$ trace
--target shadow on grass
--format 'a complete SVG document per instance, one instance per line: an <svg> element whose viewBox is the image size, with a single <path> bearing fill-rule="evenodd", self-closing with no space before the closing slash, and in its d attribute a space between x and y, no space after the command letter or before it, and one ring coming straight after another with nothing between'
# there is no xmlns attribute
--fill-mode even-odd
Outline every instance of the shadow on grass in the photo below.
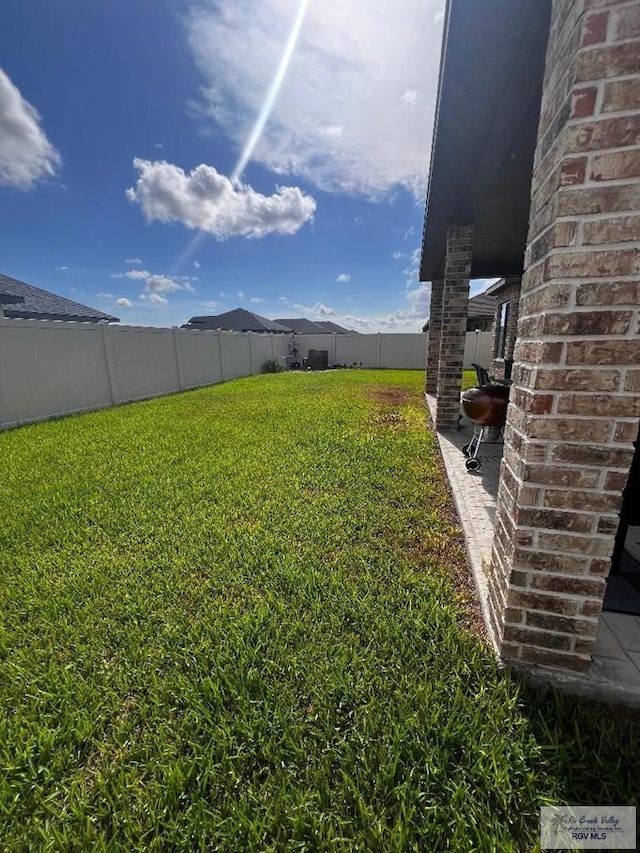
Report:
<svg viewBox="0 0 640 853"><path fill-rule="evenodd" d="M535 686L523 675L511 672L504 675L516 684L520 694L520 711L528 720L531 734L540 747L544 765L540 774L547 778L556 803L591 805L637 805L640 795L640 711L606 704L569 694L550 686Z"/></svg>

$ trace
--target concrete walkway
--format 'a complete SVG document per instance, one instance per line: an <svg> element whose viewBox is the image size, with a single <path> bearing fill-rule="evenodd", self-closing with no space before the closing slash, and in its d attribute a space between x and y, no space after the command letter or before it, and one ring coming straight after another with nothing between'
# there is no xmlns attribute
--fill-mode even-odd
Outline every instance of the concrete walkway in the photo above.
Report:
<svg viewBox="0 0 640 853"><path fill-rule="evenodd" d="M493 444L482 443L478 456L482 462L479 472L468 472L465 466L466 458L462 451L463 445L469 443L473 435L473 424L464 417L460 430L437 434L441 452L461 526L464 532L466 548L479 601L490 637L496 649L495 641L490 631L487 606L488 590L485 570L490 561L494 530L494 522L501 460L503 447L502 443ZM435 421L435 397L426 394L427 404L433 421Z"/></svg>
<svg viewBox="0 0 640 853"><path fill-rule="evenodd" d="M437 434L443 460L463 532L476 590L489 636L497 652L496 642L491 632L487 604L488 593L486 572L491 556L501 459L503 447L502 443L481 445L479 456L482 462L479 472L467 472L462 446L470 441L473 434L473 423L463 418L460 430ZM595 698L640 707L640 617L626 614L602 612L591 665L586 674L560 674L555 670L545 667L528 668L527 672L544 681L552 681L576 693ZM435 422L435 397L425 394L431 417Z"/></svg>

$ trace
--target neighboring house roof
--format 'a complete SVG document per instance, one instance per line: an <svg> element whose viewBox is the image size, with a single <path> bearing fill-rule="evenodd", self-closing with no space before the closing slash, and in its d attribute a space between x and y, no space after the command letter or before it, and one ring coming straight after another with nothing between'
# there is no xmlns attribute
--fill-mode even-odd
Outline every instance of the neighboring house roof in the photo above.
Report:
<svg viewBox="0 0 640 853"><path fill-rule="evenodd" d="M89 322L119 322L119 318L101 311L81 304L0 273L0 293L9 297L21 297L23 301L2 304L5 317L15 319L42 319Z"/></svg>
<svg viewBox="0 0 640 853"><path fill-rule="evenodd" d="M521 277L517 276L515 277L510 277L502 278L497 281L486 290L485 293L491 295L496 299L496 304L500 299L501 291L506 288L511 288L514 284L521 285Z"/></svg>
<svg viewBox="0 0 640 853"><path fill-rule="evenodd" d="M494 317L496 308L496 298L485 291L469 299L468 306L468 318Z"/></svg>
<svg viewBox="0 0 640 853"><path fill-rule="evenodd" d="M322 329L333 333L334 332L338 334L350 334L355 332L330 321L317 321L316 325L320 326Z"/></svg>
<svg viewBox="0 0 640 853"><path fill-rule="evenodd" d="M296 334L326 334L327 330L318 323L309 320L305 318L296 318L288 319L276 318L275 322L279 323L287 327Z"/></svg>
<svg viewBox="0 0 640 853"><path fill-rule="evenodd" d="M468 319L478 320L484 318L493 318L496 310L496 298L491 294L496 285L494 285L485 291L469 299L467 315ZM423 333L429 330L429 319L422 328Z"/></svg>
<svg viewBox="0 0 640 853"><path fill-rule="evenodd" d="M214 330L221 329L231 331L248 332L246 331L288 333L290 329L279 323L244 309L240 308L218 315L193 316L183 328L192 328L204 330Z"/></svg>

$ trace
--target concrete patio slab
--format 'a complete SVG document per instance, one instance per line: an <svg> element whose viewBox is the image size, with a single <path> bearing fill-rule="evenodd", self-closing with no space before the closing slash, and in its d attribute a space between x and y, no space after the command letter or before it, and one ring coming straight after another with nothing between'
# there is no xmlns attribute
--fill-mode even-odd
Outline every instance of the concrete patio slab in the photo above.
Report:
<svg viewBox="0 0 640 853"><path fill-rule="evenodd" d="M487 604L488 592L486 570L491 557L500 468L503 447L502 443L482 444L479 454L483 464L478 472L467 472L462 447L469 442L473 433L473 423L463 418L460 430L436 433L464 537L475 586L488 634L495 650L499 647L491 631ZM548 667L517 667L534 680L555 685L578 694L640 708L640 617L623 613L603 612L600 617L591 666L586 674L565 674ZM433 396L424 395L434 424L436 400Z"/></svg>
<svg viewBox="0 0 640 853"><path fill-rule="evenodd" d="M465 542L479 601L490 638L497 651L497 645L491 631L488 616L488 589L485 568L491 557L501 457L503 448L502 443L483 443L478 454L482 464L478 472L468 472L465 466L466 458L462 451L463 445L469 443L473 435L473 423L463 417L460 430L436 433L459 519L465 538ZM425 394L431 417L435 423L435 397Z"/></svg>

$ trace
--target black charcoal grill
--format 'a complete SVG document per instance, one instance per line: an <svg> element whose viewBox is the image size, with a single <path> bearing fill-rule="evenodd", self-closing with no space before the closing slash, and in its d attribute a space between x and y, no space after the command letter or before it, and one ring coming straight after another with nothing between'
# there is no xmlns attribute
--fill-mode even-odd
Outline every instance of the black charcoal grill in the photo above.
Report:
<svg viewBox="0 0 640 853"><path fill-rule="evenodd" d="M473 365L476 369L478 380L478 386L463 392L461 399L463 409L466 415L474 424L474 433L471 441L463 446L462 451L467 458L466 467L468 471L478 471L481 467L481 461L478 455L482 442L487 440L489 430L502 432L506 419L506 415L509 396L509 387L504 384L490 382L486 371L478 365Z"/></svg>

